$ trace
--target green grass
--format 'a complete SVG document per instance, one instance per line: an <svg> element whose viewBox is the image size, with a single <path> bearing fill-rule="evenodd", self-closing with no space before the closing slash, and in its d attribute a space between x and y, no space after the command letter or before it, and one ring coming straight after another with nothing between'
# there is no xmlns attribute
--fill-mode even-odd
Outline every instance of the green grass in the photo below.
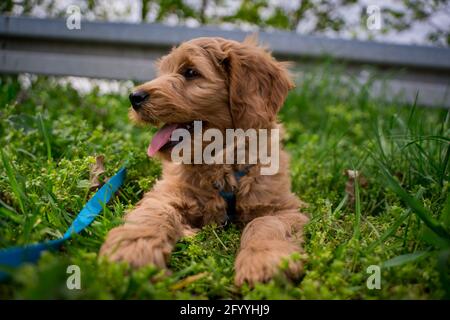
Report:
<svg viewBox="0 0 450 320"><path fill-rule="evenodd" d="M59 238L92 194L89 188L89 169L98 154L106 158L106 176L111 176L126 162L129 169L126 182L118 194L88 229L64 245L61 251L44 253L37 265L24 265L13 272L9 281L0 284L0 298L128 299L215 298L260 299L433 299L450 298L450 228L449 166L450 146L449 114L447 110L434 110L396 103L385 103L369 97L370 87L341 84L331 69L305 75L302 84L290 94L280 116L287 130L285 144L291 155L292 190L310 206L305 210L312 216L305 233L307 258L304 278L291 282L280 275L267 284L259 284L253 289L233 285L233 263L241 232L233 226L224 229L210 225L194 237L183 239L177 244L169 265L171 274L149 267L134 271L124 264L111 264L98 259L98 250L108 230L120 224L124 212L132 207L160 176L160 164L147 158L145 150L153 131L134 127L127 121L127 95L99 94L98 89L82 96L69 86L57 84L53 79L37 78L28 89L22 88L13 77L0 77L0 142L2 146L0 169L0 248ZM82 290L66 289L67 265L80 265ZM358 169L368 182L355 185L351 195L346 194L346 169ZM369 265L381 266L381 290L369 290L366 285Z"/></svg>

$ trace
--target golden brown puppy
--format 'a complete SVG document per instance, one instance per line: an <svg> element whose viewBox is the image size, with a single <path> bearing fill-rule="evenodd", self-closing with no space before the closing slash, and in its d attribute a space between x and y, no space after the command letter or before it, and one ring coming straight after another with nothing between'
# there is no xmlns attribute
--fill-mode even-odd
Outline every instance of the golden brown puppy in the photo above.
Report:
<svg viewBox="0 0 450 320"><path fill-rule="evenodd" d="M287 154L281 149L279 153L279 171L273 175L261 175L261 162L251 166L243 164L176 164L170 161L170 154L174 144L168 141L171 132L178 127L189 127L194 120L202 120L203 130L214 127L225 134L225 129L279 129L276 116L293 84L285 65L277 61L264 49L250 39L241 43L220 38L198 38L182 44L160 60L158 64L159 74L157 78L138 87L130 96L133 108L129 113L134 120L155 125L165 124L155 136L149 149L150 156L156 153L163 159L163 176L125 218L125 224L110 231L100 253L113 261L125 261L137 268L151 263L164 269L174 245L181 237L192 234L204 225L211 223L223 224L232 205L236 211L236 223L245 226L235 264L235 281L237 285L269 280L277 271L281 261L296 252L302 252L303 228L308 219L298 211L302 203L291 191ZM302 271L301 261L290 261L287 274L294 277ZM234 193L235 203L227 202L221 194L220 190ZM235 172L244 172L239 180Z"/></svg>

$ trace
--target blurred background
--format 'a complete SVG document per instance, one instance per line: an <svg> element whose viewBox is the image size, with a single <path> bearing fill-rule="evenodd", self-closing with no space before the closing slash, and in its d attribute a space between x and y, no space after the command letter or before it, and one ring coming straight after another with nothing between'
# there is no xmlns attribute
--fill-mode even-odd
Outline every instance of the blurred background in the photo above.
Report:
<svg viewBox="0 0 450 320"><path fill-rule="evenodd" d="M371 95L391 100L400 96L401 101L412 103L417 99L419 104L433 106L450 106L449 86L450 56L447 46L450 40L450 2L443 0L300 0L296 1L276 0L147 0L105 1L31 0L16 1L8 0L0 3L0 36L2 40L0 72L6 73L85 77L64 79L81 90L89 90L94 83L105 91L118 90L119 82L90 80L84 78L146 81L154 76L153 62L176 44L200 36L220 36L242 41L249 33L258 32L261 42L267 45L279 59L297 61L296 70L300 82L304 73L324 63L345 65L343 82L351 78L360 83L371 83ZM128 81L125 86L129 89L133 84Z"/></svg>
<svg viewBox="0 0 450 320"><path fill-rule="evenodd" d="M65 17L69 5L79 6L83 19L89 20L120 21L136 23L147 23L158 22L170 25L181 25L189 27L196 27L204 25L216 25L228 29L237 28L249 31L278 29L311 35L323 35L350 39L373 40L412 44L423 44L437 46L448 46L450 39L450 3L446 0L258 0L254 1L246 0L105 0L98 1L41 0L4 0L0 5L0 12L16 15L28 15L38 17ZM369 30L366 25L369 6L379 9L382 16L382 27L376 30Z"/></svg>

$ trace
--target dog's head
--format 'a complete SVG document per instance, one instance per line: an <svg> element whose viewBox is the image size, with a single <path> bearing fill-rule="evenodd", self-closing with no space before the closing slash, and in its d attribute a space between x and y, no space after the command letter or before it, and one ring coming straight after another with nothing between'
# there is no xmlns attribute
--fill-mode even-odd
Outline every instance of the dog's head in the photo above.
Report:
<svg viewBox="0 0 450 320"><path fill-rule="evenodd" d="M277 114L283 104L289 90L294 86L285 64L275 60L268 51L257 45L253 39L248 39L241 43L221 38L198 38L179 45L157 62L158 77L137 87L130 95L132 106L129 117L138 122L149 123L154 125L165 124L162 135L169 133L178 127L189 127L194 120L201 120L204 128L215 128L222 130L229 128L256 129L273 127Z"/></svg>

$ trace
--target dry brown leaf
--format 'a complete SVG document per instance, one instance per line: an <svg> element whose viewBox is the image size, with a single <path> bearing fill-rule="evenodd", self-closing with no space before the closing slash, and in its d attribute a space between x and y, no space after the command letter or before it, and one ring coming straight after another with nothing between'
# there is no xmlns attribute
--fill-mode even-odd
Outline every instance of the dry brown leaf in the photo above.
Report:
<svg viewBox="0 0 450 320"><path fill-rule="evenodd" d="M90 184L90 189L93 190L97 189L103 184L103 180L101 176L105 173L104 161L105 159L103 155L98 155L100 156L96 156L96 162L95 164L91 166L90 173L90 180L89 178Z"/></svg>
<svg viewBox="0 0 450 320"><path fill-rule="evenodd" d="M368 182L366 178L362 175L360 171L347 169L346 171L345 169L344 175L348 177L348 179L345 186L345 191L348 196L350 205L354 205L355 201L355 182L357 178L358 183L361 188L367 188L368 184Z"/></svg>

